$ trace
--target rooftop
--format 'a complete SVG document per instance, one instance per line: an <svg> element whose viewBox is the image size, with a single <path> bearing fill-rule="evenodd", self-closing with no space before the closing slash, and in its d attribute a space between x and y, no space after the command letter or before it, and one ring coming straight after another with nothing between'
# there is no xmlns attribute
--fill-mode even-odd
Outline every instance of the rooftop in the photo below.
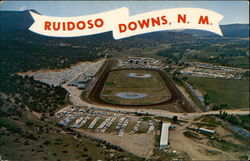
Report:
<svg viewBox="0 0 250 161"><path fill-rule="evenodd" d="M168 144L168 140L169 128L171 125L171 123L163 123L162 126L161 133L160 142L160 146L167 146Z"/></svg>

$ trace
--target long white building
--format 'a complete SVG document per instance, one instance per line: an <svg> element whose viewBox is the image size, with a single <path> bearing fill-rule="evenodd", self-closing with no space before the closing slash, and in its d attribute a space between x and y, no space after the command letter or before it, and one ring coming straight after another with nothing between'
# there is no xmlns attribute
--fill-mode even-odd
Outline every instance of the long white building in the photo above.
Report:
<svg viewBox="0 0 250 161"><path fill-rule="evenodd" d="M167 148L168 146L169 131L169 127L171 126L171 123L164 123L163 122L161 131L160 144L160 148L163 149Z"/></svg>

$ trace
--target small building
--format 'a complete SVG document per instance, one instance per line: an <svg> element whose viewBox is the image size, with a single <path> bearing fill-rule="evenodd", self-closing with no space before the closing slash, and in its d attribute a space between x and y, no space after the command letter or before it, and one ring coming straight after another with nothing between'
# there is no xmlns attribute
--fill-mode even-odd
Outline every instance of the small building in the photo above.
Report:
<svg viewBox="0 0 250 161"><path fill-rule="evenodd" d="M199 128L200 131L202 131L213 134L215 133L215 131L203 128Z"/></svg>
<svg viewBox="0 0 250 161"><path fill-rule="evenodd" d="M168 146L169 130L170 125L171 127L171 123L163 123L162 126L160 140L160 149L166 149Z"/></svg>
<svg viewBox="0 0 250 161"><path fill-rule="evenodd" d="M86 89L87 85L85 84L80 84L79 86L78 84L78 89L82 90Z"/></svg>

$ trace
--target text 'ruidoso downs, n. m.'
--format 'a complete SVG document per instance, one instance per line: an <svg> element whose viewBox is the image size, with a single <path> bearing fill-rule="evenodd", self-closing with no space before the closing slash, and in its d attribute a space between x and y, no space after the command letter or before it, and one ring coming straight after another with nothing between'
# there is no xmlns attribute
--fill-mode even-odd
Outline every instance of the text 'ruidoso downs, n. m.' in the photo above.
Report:
<svg viewBox="0 0 250 161"><path fill-rule="evenodd" d="M84 36L96 34L111 31L113 32L113 37L116 39L120 39L136 35L157 31L170 30L189 29L193 29L206 30L217 34L222 35L221 28L220 30L219 23L223 17L223 16L213 11L197 8L179 8L159 10L136 15L130 17L128 8L124 7L114 10L110 11L92 15L81 16L77 17L51 17L38 14L31 11L30 12L35 21L29 29L30 30L36 33L48 36L59 37L69 37Z"/></svg>

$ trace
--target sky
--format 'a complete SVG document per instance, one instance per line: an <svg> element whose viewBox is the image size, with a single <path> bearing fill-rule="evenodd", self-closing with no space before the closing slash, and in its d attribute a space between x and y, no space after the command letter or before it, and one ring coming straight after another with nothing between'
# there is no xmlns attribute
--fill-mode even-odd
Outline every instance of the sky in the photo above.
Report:
<svg viewBox="0 0 250 161"><path fill-rule="evenodd" d="M130 16L138 14L162 9L177 8L199 8L208 9L216 12L224 16L220 24L227 24L240 23L249 24L249 5L248 1L5 1L0 3L0 10L22 11L24 10L33 9L40 13L40 14L48 16L63 17L82 16L86 15L99 13L123 7L128 7Z"/></svg>

